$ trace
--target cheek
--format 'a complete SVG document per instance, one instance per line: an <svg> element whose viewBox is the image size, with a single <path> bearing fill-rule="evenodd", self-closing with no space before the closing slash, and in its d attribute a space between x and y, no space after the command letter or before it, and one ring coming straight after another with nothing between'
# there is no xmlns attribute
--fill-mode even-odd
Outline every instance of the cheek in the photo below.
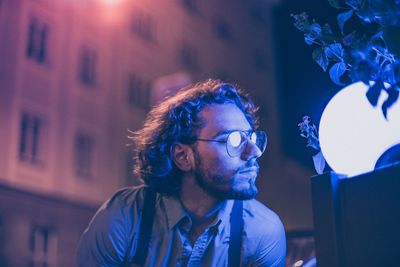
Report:
<svg viewBox="0 0 400 267"><path fill-rule="evenodd" d="M233 174L237 169L239 165L238 161L236 158L232 158L227 155L226 152L222 151L225 153L211 153L205 154L205 155L202 161L202 166L203 170L209 173L216 174L216 175L229 174Z"/></svg>

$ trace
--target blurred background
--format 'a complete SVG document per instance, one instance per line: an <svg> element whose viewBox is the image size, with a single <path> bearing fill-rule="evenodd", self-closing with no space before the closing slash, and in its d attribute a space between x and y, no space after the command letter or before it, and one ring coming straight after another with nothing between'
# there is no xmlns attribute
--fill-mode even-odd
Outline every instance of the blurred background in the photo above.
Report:
<svg viewBox="0 0 400 267"><path fill-rule="evenodd" d="M155 1L133 0L0 0L0 266L75 266L75 250L80 236L98 207L118 188L139 183L132 173L132 154L127 137L128 131L139 129L150 107L188 83L213 78L235 83L247 90L260 108L261 127L268 132L269 142L265 155L260 160L261 171L258 181L260 192L258 199L277 212L284 223L288 239L288 266L300 266L314 254L312 233L313 229L309 180L314 173L311 156L305 148L306 141L300 137L297 125L304 115L309 115L317 126L325 105L337 89L311 58L311 48L304 43L302 34L295 29L290 15L306 11L321 23L328 22L335 27L335 13L327 1L297 0L159 0Z"/></svg>

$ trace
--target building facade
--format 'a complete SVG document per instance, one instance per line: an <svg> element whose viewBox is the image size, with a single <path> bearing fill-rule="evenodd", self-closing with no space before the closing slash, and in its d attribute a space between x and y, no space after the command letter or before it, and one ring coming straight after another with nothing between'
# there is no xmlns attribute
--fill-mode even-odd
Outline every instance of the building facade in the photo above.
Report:
<svg viewBox="0 0 400 267"><path fill-rule="evenodd" d="M250 1L229 0L207 1L192 0L154 1L94 0L0 0L0 266L75 266L75 249L80 235L98 206L118 188L138 183L132 173L132 154L127 137L128 131L138 129L151 105L156 104L165 95L188 82L201 80L212 77L236 82L248 89L259 106L263 124L268 125L272 137L279 140L277 113L269 15L273 1L254 0ZM307 172L300 167L283 159L278 141L270 146L270 155L262 162L269 168L268 177L282 175L284 179L274 184L283 187L288 178ZM280 193L267 188L260 199L270 201L274 208L282 211L282 218L290 223L289 208L280 203ZM292 165L291 171L283 173L277 165ZM300 228L309 225L308 219L300 219ZM263 179L260 186L271 188Z"/></svg>

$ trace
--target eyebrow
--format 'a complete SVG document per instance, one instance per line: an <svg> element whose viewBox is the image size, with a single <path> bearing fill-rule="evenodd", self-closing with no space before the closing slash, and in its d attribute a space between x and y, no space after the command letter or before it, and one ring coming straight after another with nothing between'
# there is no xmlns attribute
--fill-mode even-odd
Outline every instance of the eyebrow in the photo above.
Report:
<svg viewBox="0 0 400 267"><path fill-rule="evenodd" d="M212 137L213 138L214 138L227 134L229 134L236 131L247 132L255 131L252 129L244 130L234 129L232 130L224 130L219 132Z"/></svg>

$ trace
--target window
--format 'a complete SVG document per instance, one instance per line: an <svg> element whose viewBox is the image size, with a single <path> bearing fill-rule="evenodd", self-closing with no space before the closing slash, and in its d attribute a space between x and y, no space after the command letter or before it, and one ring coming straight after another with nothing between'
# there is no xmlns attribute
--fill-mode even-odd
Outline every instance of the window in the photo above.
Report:
<svg viewBox="0 0 400 267"><path fill-rule="evenodd" d="M133 107L138 107L143 109L146 110L149 108L150 98L150 90L149 85L137 76L133 74L132 73L129 77L128 82L128 97L129 105Z"/></svg>
<svg viewBox="0 0 400 267"><path fill-rule="evenodd" d="M214 23L214 32L217 37L221 40L227 43L230 43L234 41L231 25L229 25L227 21L223 19L219 18L221 19L217 19Z"/></svg>
<svg viewBox="0 0 400 267"><path fill-rule="evenodd" d="M197 2L197 0L178 0L180 3L184 8L186 10L192 14L198 14L199 12Z"/></svg>
<svg viewBox="0 0 400 267"><path fill-rule="evenodd" d="M180 48L179 53L179 59L182 66L188 70L197 70L198 68L198 55L197 50L193 47L187 44L183 44Z"/></svg>
<svg viewBox="0 0 400 267"><path fill-rule="evenodd" d="M96 70L97 58L97 54L95 50L86 46L82 46L79 57L79 74L78 72L79 79L82 83L83 84L89 86L94 86L96 83Z"/></svg>
<svg viewBox="0 0 400 267"><path fill-rule="evenodd" d="M29 241L29 248L31 255L28 265L30 267L51 267L56 266L58 239L53 227L49 227L34 225L31 230Z"/></svg>
<svg viewBox="0 0 400 267"><path fill-rule="evenodd" d="M132 16L131 27L131 31L138 37L142 40L148 43L155 43L156 41L156 24L152 17L148 15L146 15L142 13L137 13Z"/></svg>
<svg viewBox="0 0 400 267"><path fill-rule="evenodd" d="M42 119L37 116L31 115L27 113L23 113L21 117L20 128L19 158L23 161L27 161L33 163L40 163L42 159L43 153L43 128L44 124Z"/></svg>
<svg viewBox="0 0 400 267"><path fill-rule="evenodd" d="M40 64L44 64L47 60L48 55L47 54L49 31L49 26L45 23L34 17L29 21L28 34L26 53L28 58L31 59Z"/></svg>
<svg viewBox="0 0 400 267"><path fill-rule="evenodd" d="M75 157L74 162L75 174L80 177L84 178L88 178L92 177L92 168L94 152L94 143L93 139L90 135L81 133L77 133L75 137L75 141L74 148L75 151L74 155Z"/></svg>

